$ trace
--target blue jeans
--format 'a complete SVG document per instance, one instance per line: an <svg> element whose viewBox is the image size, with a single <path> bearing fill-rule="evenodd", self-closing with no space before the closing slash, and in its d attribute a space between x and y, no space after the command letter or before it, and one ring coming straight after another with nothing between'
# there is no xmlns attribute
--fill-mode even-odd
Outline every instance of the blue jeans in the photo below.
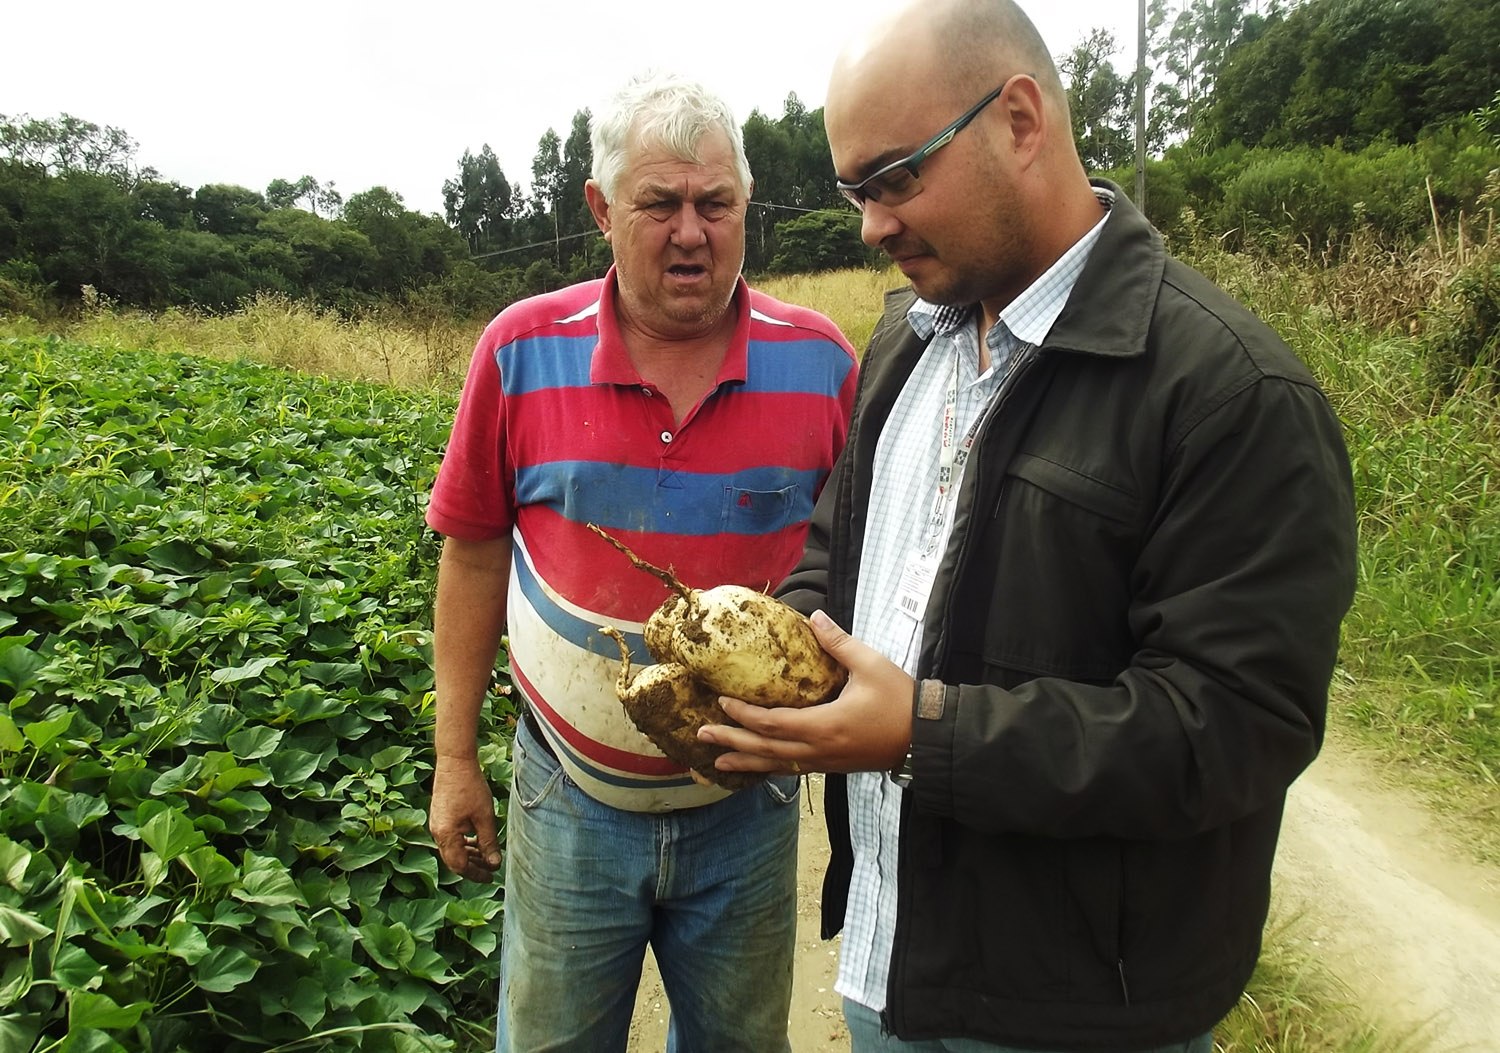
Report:
<svg viewBox="0 0 1500 1053"><path fill-rule="evenodd" d="M852 1053L874 1053L888 1051L903 1053L1036 1053L1011 1047L1001 1046L970 1038L959 1038L904 1041L884 1032L879 1013L849 998L843 1000L845 1018L850 1032ZM1148 1053L1213 1053L1213 1041L1211 1032L1186 1042L1157 1048Z"/></svg>
<svg viewBox="0 0 1500 1053"><path fill-rule="evenodd" d="M633 813L604 806L581 792L522 724L517 731L506 843L504 915L497 1053L625 1051L646 946L654 951L671 1011L667 1049L673 1053L771 1053L790 1050L787 1036L796 923L797 779L776 777L710 805L674 813Z"/></svg>

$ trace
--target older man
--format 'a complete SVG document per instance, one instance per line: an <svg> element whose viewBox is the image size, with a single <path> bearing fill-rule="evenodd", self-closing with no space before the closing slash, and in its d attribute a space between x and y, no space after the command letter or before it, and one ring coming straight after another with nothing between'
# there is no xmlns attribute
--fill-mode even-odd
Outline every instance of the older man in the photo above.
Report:
<svg viewBox="0 0 1500 1053"><path fill-rule="evenodd" d="M615 696L619 650L597 630L605 622L628 630L633 651L642 656L641 625L667 593L586 527L596 523L697 588L732 582L760 588L785 576L801 553L813 503L845 441L855 379L854 353L829 319L751 291L740 276L751 182L738 128L724 103L693 83L656 75L628 85L597 117L587 201L616 261L605 278L515 304L496 317L478 343L427 521L446 538L439 569L435 651L438 715L431 828L445 864L474 880L487 880L500 863L494 804L476 754L476 724L503 632L508 629L511 675L525 711L515 744L507 830L499 1050L623 1051L645 948L653 947L671 1006L669 1049L757 1052L785 1049L795 925L796 779L776 777L734 794L693 780L634 729Z"/></svg>
<svg viewBox="0 0 1500 1053"><path fill-rule="evenodd" d="M746 728L706 727L699 737L740 750L717 761L725 770L830 770L827 804L833 858L823 902L825 935L843 928L839 980L855 1050L1210 1051L1212 1026L1234 1005L1257 959L1285 790L1321 745L1329 680L1356 572L1352 482L1339 424L1311 375L1276 335L1204 278L1168 256L1158 235L1115 185L1088 179L1073 145L1066 98L1047 48L1024 13L1007 0L921 0L862 36L837 60L826 102L826 125L840 189L863 213L863 239L886 250L912 284L891 297L865 356L850 445L816 510L806 558L778 593L813 617L825 646L851 670L846 691L828 706L790 712L723 703Z"/></svg>

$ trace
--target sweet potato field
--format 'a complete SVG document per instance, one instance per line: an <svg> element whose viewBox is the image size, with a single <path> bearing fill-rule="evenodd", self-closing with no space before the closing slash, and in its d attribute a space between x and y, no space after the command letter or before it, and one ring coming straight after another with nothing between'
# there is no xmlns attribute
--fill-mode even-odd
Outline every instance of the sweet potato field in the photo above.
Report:
<svg viewBox="0 0 1500 1053"><path fill-rule="evenodd" d="M0 1050L450 1050L479 1044L492 1016L500 892L441 874L424 825L432 708L429 623L434 542L420 518L453 408L444 398L169 354L124 352L45 339L0 340ZM483 756L497 782L507 777L504 736L487 735ZM510 719L509 703L497 688L491 727Z"/></svg>

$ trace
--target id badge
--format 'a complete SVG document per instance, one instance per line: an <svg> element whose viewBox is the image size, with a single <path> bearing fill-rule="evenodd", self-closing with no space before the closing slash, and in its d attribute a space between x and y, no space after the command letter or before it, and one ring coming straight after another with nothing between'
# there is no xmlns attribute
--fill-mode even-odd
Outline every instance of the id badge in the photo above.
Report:
<svg viewBox="0 0 1500 1053"><path fill-rule="evenodd" d="M928 598L934 584L937 568L937 558L914 552L906 559L899 581L895 602L898 611L915 621L920 622L924 616Z"/></svg>

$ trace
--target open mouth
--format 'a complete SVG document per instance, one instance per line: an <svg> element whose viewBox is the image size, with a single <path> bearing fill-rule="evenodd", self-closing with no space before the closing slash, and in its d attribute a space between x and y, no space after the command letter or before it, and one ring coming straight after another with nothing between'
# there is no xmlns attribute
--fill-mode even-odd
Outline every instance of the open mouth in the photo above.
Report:
<svg viewBox="0 0 1500 1053"><path fill-rule="evenodd" d="M668 268L668 273L676 277L687 278L696 278L707 274L707 268L701 265L683 264L677 264Z"/></svg>

